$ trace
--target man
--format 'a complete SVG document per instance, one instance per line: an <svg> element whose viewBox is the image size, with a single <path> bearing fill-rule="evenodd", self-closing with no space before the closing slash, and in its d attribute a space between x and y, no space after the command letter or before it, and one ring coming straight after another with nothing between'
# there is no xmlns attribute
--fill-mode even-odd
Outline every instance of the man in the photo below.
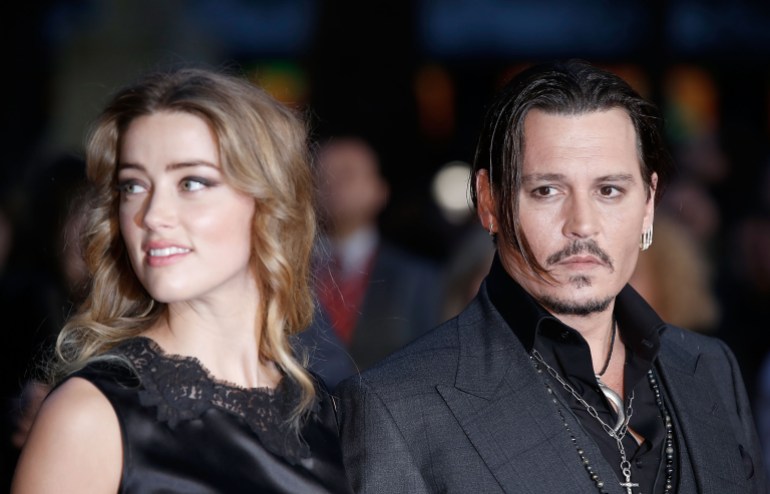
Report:
<svg viewBox="0 0 770 494"><path fill-rule="evenodd" d="M440 321L442 293L438 288L440 271L433 263L397 247L383 238L379 231L378 220L388 201L390 188L381 174L378 156L368 142L356 136L340 136L322 144L318 154L319 199L324 236L316 271L318 310L311 328L300 336L311 349L310 368L321 375L329 387L334 387L340 380L372 365Z"/></svg>
<svg viewBox="0 0 770 494"><path fill-rule="evenodd" d="M463 312L358 377L346 380L337 390L341 398L341 427L346 467L357 492L610 493L761 493L767 489L756 432L735 358L722 342L665 324L628 284L640 251L650 246L655 202L660 196L671 164L663 148L658 113L620 78L581 61L537 65L516 76L498 95L485 119L475 159L473 200L481 223L496 239L498 254L477 296Z"/></svg>

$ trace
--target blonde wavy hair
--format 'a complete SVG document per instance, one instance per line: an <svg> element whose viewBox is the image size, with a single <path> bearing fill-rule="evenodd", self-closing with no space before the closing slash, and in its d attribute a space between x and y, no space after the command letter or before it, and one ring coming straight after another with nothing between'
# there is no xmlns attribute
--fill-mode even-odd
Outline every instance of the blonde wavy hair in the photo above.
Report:
<svg viewBox="0 0 770 494"><path fill-rule="evenodd" d="M228 184L254 198L256 208L252 226L252 266L259 288L260 320L255 321L255 330L261 332L259 353L262 358L275 362L301 388L301 399L291 418L295 423L314 404L315 382L294 353L289 337L308 326L314 307L310 283L310 258L316 230L316 220L313 205L313 184L305 123L296 113L244 78L200 68L183 68L152 73L118 92L95 122L86 144L87 177L95 190L85 230L85 258L91 277L89 295L63 328L56 343L55 357L50 376L53 384L126 340L144 331L165 313L166 306L152 299L134 275L120 232L118 218L117 166L122 136L134 118L158 112L185 112L207 121L217 138L222 172Z"/></svg>

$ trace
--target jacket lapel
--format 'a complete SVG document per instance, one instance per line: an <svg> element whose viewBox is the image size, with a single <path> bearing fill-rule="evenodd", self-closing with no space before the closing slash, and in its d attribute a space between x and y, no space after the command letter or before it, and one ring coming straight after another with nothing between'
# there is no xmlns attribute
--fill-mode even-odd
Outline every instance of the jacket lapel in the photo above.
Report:
<svg viewBox="0 0 770 494"><path fill-rule="evenodd" d="M664 387L673 405L672 413L675 418L675 427L679 429L678 440L684 442L684 448L690 458L698 491L704 494L711 493L743 492L741 486L735 485L735 479L742 478L743 468L739 454L739 446L731 432L731 420L721 402L712 374L702 356L693 353L688 349L672 340L668 340L668 344L662 346L660 357L660 372Z"/></svg>
<svg viewBox="0 0 770 494"><path fill-rule="evenodd" d="M596 493L596 487L579 458L576 449L551 398L525 350L486 297L482 292L473 305L461 315L458 322L460 353L455 386L437 386L438 390L475 449L505 492L528 493L557 492ZM563 411L564 416L597 474L609 484L615 484L615 474L603 458L600 451L586 435L570 413Z"/></svg>

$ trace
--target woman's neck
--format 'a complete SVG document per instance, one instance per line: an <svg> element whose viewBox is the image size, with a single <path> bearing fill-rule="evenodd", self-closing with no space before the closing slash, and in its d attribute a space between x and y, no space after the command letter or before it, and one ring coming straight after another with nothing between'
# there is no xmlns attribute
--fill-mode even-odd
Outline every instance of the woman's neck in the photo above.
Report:
<svg viewBox="0 0 770 494"><path fill-rule="evenodd" d="M250 310L242 305L237 310L238 304L229 303L218 309L210 305L194 305L186 303L168 304L166 313L144 335L154 340L166 353L193 357L199 360L215 377L247 388L258 387L274 387L280 379L280 374L271 362L266 362L260 358L259 351L261 336L261 328L257 323L261 320L255 302Z"/></svg>

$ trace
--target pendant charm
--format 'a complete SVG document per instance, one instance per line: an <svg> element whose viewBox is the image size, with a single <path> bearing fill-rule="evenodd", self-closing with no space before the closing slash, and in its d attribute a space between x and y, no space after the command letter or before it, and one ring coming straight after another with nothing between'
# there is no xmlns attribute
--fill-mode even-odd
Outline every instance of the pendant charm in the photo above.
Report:
<svg viewBox="0 0 770 494"><path fill-rule="evenodd" d="M627 494L633 494L632 487L637 487L640 485L637 483L632 483L629 481L630 482L620 483L620 486L626 488L627 492Z"/></svg>
<svg viewBox="0 0 770 494"><path fill-rule="evenodd" d="M632 487L639 487L639 483L631 483L631 472L630 463L626 460L624 455L621 465L622 472L624 476L626 481L619 484L620 486L625 488L628 494L633 494Z"/></svg>
<svg viewBox="0 0 770 494"><path fill-rule="evenodd" d="M604 384L598 376L596 376L597 382L604 396L608 399L618 415L616 423L613 429L617 434L626 423L626 418L623 406L623 402L619 395L613 390Z"/></svg>

